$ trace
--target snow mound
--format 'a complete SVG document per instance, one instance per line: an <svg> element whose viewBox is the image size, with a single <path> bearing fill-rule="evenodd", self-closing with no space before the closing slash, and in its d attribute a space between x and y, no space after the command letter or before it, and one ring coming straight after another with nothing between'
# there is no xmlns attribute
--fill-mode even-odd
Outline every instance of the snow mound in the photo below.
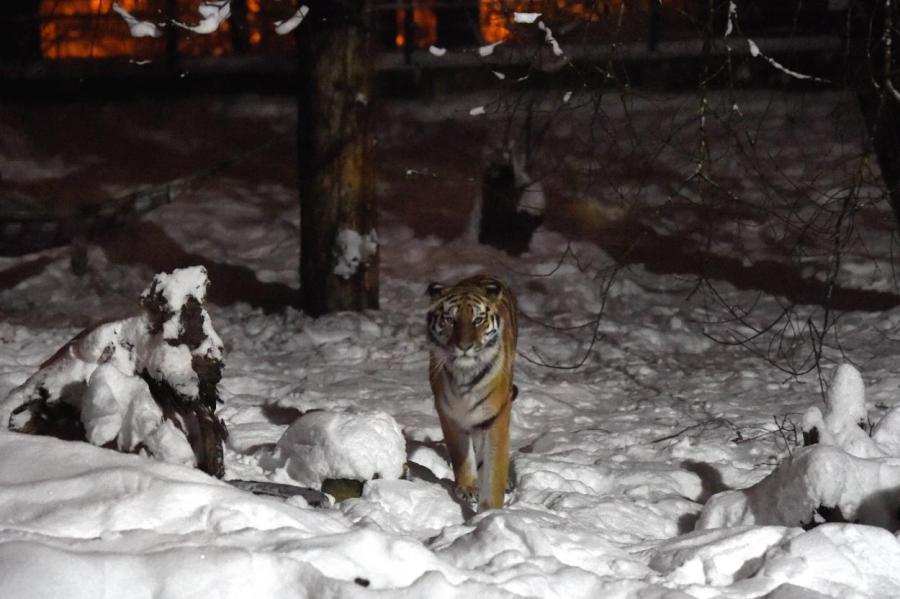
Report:
<svg viewBox="0 0 900 599"><path fill-rule="evenodd" d="M672 581L681 585L704 585L727 586L757 572L768 549L785 540L800 534L799 530L782 527L738 527L734 528L695 532L663 543L655 550L650 562L651 568L666 575Z"/></svg>
<svg viewBox="0 0 900 599"><path fill-rule="evenodd" d="M347 411L343 412L313 411L304 415L288 428L278 442L272 455L260 462L263 467L274 471L273 478L281 482L320 488L323 480L333 478L363 480L380 479L399 479L403 473L406 458L405 439L400 426L389 414L378 411Z"/></svg>
<svg viewBox="0 0 900 599"><path fill-rule="evenodd" d="M169 599L194 597L204 593L226 598L267 597L359 597L365 593L363 586L375 588L410 587L410 597L462 597L451 585L467 586L466 577L441 560L419 542L367 528L354 528L338 511L298 507L241 491L200 471L100 449L90 445L0 430L0 507L5 519L0 535L0 597L55 598L127 597L146 589L153 596Z"/></svg>
<svg viewBox="0 0 900 599"><path fill-rule="evenodd" d="M577 568L602 576L640 577L646 573L646 566L628 554L589 530L569 524L564 516L531 509L517 509L505 511L493 510L477 516L465 526L465 533L455 537L447 532L435 542L435 549L457 566L466 569L479 569L497 573L523 567L534 567L534 561L548 569L557 570L563 567Z"/></svg>
<svg viewBox="0 0 900 599"><path fill-rule="evenodd" d="M897 567L900 562L900 542L895 536L880 528L845 524L826 524L804 534L791 536L768 553L758 576L769 580L793 584L822 593L830 597L900 597L900 572Z"/></svg>
<svg viewBox="0 0 900 599"><path fill-rule="evenodd" d="M900 486L900 454L889 455L887 442L882 448L878 440L896 435L898 419L895 408L887 413L877 428L878 437L869 438L859 425L866 417L863 382L858 370L844 363L835 371L825 398L826 410L824 414L816 407L809 408L804 417L804 439L810 445L791 456L762 481L746 489L716 494L708 501L697 524L698 529L748 525L775 525L798 526L828 521L869 523L893 531L900 529L900 499L896 491Z"/></svg>
<svg viewBox="0 0 900 599"><path fill-rule="evenodd" d="M365 485L360 499L348 499L341 503L342 512L354 523L374 524L383 531L414 536L423 540L429 538L449 526L461 525L463 521L462 507L452 499L451 490L442 486L422 481L390 480L369 480Z"/></svg>
<svg viewBox="0 0 900 599"><path fill-rule="evenodd" d="M859 371L850 364L843 363L833 373L825 398L825 412L813 405L805 413L803 419L803 429L805 437L812 437L811 442L839 447L851 455L862 458L881 457L887 455L864 430L867 422L867 412L865 402L865 386Z"/></svg>
<svg viewBox="0 0 900 599"><path fill-rule="evenodd" d="M114 540L117 535L127 535L138 546L153 532L172 535L205 534L230 534L249 529L269 531L286 528L305 536L342 532L348 527L337 514L319 510L294 508L274 499L261 498L239 490L198 470L144 459L137 456L108 451L85 443L61 441L53 438L0 431L0 505L3 509L5 533L0 533L0 540L15 531L52 535L57 538L102 539Z"/></svg>

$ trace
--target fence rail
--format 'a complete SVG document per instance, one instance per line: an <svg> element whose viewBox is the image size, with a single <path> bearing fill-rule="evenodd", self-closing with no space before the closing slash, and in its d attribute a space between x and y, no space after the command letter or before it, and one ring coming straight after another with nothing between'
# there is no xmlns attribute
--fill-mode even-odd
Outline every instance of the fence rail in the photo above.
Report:
<svg viewBox="0 0 900 599"><path fill-rule="evenodd" d="M718 12L710 13L707 0L618 0L379 0L372 3L371 23L377 47L376 65L380 71L462 68L533 63L537 58L543 60L542 69L553 70L546 29L515 22L515 11L544 9L541 17L568 60L587 62L605 61L613 50L624 60L666 60L700 56L705 28L711 23L718 33L710 51L746 53L748 46L739 34L753 33L766 53L832 54L841 50L837 34L820 34L835 17L824 0L793 3L785 0L738 1L742 17L740 32L724 41L728 2L716 2ZM112 0L42 0L33 14L22 13L23 2L0 2L0 33L0 79L32 80L41 78L99 76L133 78L177 77L186 72L226 75L255 69L262 74L290 74L296 46L292 35L277 35L274 24L288 17L294 6L243 0L231 0L232 14L212 35L199 35L173 23L190 23L198 21L197 0L121 0L122 5L133 8L133 17L158 23L163 35L157 38L132 38L122 17L112 11ZM478 49L497 41L507 42L487 57Z"/></svg>

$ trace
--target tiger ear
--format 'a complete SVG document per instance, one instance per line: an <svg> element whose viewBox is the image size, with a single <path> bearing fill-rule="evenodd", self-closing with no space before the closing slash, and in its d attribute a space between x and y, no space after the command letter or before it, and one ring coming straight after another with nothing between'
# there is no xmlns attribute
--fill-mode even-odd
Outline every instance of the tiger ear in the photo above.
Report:
<svg viewBox="0 0 900 599"><path fill-rule="evenodd" d="M502 285L498 280L490 279L485 281L482 285L482 287L487 294L493 297L499 296L502 290Z"/></svg>
<svg viewBox="0 0 900 599"><path fill-rule="evenodd" d="M445 286L439 283L433 282L428 285L427 290L427 294L433 298L442 292L445 288Z"/></svg>

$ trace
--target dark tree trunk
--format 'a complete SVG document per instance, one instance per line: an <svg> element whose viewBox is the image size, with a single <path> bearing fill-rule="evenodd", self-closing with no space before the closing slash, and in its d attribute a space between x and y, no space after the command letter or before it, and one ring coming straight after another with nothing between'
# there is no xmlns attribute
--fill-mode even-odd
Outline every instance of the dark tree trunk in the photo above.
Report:
<svg viewBox="0 0 900 599"><path fill-rule="evenodd" d="M242 55L247 53L250 47L249 34L249 30L247 22L247 4L246 0L230 0L230 7L231 15L229 20L231 25L231 30L232 46L235 54Z"/></svg>
<svg viewBox="0 0 900 599"><path fill-rule="evenodd" d="M320 0L309 4L308 16L297 30L299 63L298 84L298 129L301 229L301 284L304 310L315 317L332 311L374 309L378 307L378 256L377 245L355 267L340 274L335 272L340 253L337 241L340 235L349 231L375 241L376 215L370 135L373 72L368 4L365 0Z"/></svg>
<svg viewBox="0 0 900 599"><path fill-rule="evenodd" d="M0 60L19 63L23 65L40 59L41 55L39 0L7 0L0 2Z"/></svg>
<svg viewBox="0 0 900 599"><path fill-rule="evenodd" d="M869 138L874 149L898 227L900 229L900 103L888 87L891 83L892 67L890 53L885 53L885 19L890 25L892 14L885 15L885 2L873 0L860 0L851 4L845 25L847 57L847 73L848 83L856 94ZM897 36L893 32L893 46L897 47Z"/></svg>
<svg viewBox="0 0 900 599"><path fill-rule="evenodd" d="M533 233L542 223L544 217L520 210L519 205L524 189L517 184L513 160L509 152L501 151L491 159L483 175L482 200L478 236L479 243L494 247L516 256L528 251Z"/></svg>

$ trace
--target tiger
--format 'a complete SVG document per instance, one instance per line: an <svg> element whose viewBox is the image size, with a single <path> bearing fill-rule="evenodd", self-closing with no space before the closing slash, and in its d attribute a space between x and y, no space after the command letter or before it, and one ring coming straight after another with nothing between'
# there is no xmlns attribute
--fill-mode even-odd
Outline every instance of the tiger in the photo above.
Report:
<svg viewBox="0 0 900 599"><path fill-rule="evenodd" d="M519 391L513 383L513 370L518 335L516 298L507 285L496 277L482 274L466 278L451 286L432 283L427 288L431 301L427 314L427 337L429 349L429 379L437 412L453 468L457 493L467 502L477 499L479 511L503 507L509 469L509 429L512 403Z"/></svg>

